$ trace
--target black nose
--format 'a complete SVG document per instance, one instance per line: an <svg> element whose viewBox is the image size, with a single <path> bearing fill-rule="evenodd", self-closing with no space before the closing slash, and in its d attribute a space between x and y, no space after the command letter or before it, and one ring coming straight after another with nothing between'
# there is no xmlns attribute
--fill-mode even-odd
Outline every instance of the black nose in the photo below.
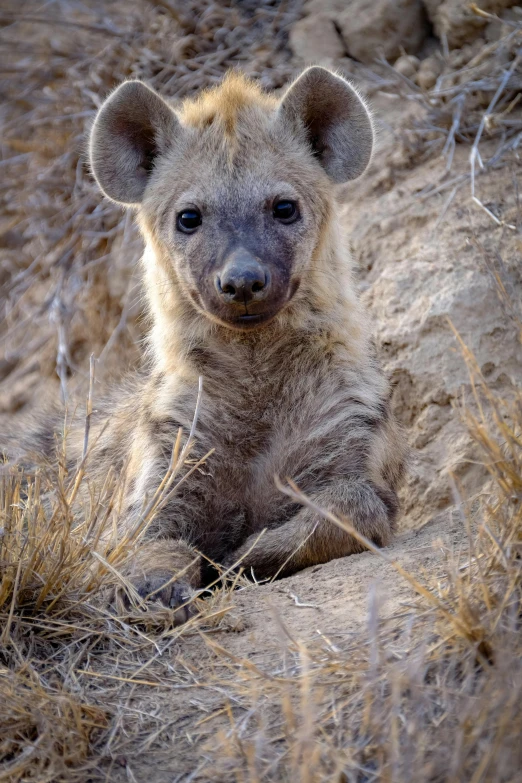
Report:
<svg viewBox="0 0 522 783"><path fill-rule="evenodd" d="M236 252L230 257L221 273L216 278L216 288L221 297L227 302L247 303L264 299L268 293L270 280L268 273L253 255L243 252Z"/></svg>

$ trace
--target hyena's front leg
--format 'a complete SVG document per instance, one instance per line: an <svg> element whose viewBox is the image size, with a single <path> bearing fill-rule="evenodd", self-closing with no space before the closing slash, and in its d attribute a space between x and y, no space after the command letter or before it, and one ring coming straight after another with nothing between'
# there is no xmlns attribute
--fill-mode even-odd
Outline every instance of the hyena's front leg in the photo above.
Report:
<svg viewBox="0 0 522 783"><path fill-rule="evenodd" d="M158 512L149 525L143 538L138 544L123 571L123 575L131 584L142 600L160 603L172 609L179 608L175 616L176 623L186 622L190 613L190 599L201 586L201 559L192 545L199 537L199 527L205 516L205 494L199 490L200 475L195 473L182 483L178 493L174 494ZM168 450L159 443L152 445L150 441L145 441L147 449L134 448L129 468L129 482L131 489L128 494L122 527L131 530L139 525L146 506L168 468ZM123 602L129 604L128 595ZM123 596L123 589L118 593Z"/></svg>
<svg viewBox="0 0 522 783"><path fill-rule="evenodd" d="M250 572L251 568L257 579L289 575L304 568L362 551L364 547L351 535L332 522L325 519L305 506L292 518L280 526L266 530L253 549L249 552L260 533L252 534L246 541L228 560L228 566L241 558L241 566ZM359 532L378 546L385 546L390 542L398 509L397 495L393 490L379 487L371 482L359 480L340 482L310 496L314 503L321 508L347 520Z"/></svg>

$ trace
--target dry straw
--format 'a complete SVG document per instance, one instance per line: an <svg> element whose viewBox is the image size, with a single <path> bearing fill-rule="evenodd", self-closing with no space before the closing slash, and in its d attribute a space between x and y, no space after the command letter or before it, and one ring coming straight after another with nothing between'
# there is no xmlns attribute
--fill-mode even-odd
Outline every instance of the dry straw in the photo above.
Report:
<svg viewBox="0 0 522 783"><path fill-rule="evenodd" d="M457 192L464 186L469 186L472 202L483 210L497 226L505 225L511 231L516 231L516 225L502 222L481 200L478 179L485 172L506 163L519 148L522 141L522 121L519 104L522 85L522 21L504 21L494 14L483 11L474 4L469 7L477 16L503 26L504 34L491 43L483 46L462 64L463 50L439 52L442 72L432 89L426 90L419 87L410 79L394 70L385 60L380 63L385 68L384 75L368 74L378 89L393 90L398 88L401 96L420 105L424 111L422 119L416 122L410 133L410 143L417 156L439 154L443 157L445 165L438 178L417 195L417 199L427 199L450 190L440 217L445 215ZM468 173L452 173L456 144L471 144ZM481 152L481 143L485 140L496 140L496 147L485 160Z"/></svg>

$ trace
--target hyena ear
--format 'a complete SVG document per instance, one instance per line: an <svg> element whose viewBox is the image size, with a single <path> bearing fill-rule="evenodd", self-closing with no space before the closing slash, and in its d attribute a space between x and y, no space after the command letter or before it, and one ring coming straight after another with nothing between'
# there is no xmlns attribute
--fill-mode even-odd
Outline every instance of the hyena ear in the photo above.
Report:
<svg viewBox="0 0 522 783"><path fill-rule="evenodd" d="M330 178L338 184L358 177L365 169L370 161L373 144L373 129L369 113L360 97L347 81L324 68L317 66L312 66L306 70L289 88L282 99L279 110L281 119L305 130L306 136L313 152Z"/></svg>
<svg viewBox="0 0 522 783"><path fill-rule="evenodd" d="M111 199L122 204L137 204L141 202L157 156L166 151L182 128L173 110L155 91L138 81L127 81L120 85L107 99L99 110L91 131L89 149L91 167L100 189Z"/></svg>

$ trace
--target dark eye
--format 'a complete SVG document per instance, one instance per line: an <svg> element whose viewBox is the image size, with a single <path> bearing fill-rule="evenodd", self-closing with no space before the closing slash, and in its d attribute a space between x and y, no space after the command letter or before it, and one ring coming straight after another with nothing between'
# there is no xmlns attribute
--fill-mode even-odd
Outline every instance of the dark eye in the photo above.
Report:
<svg viewBox="0 0 522 783"><path fill-rule="evenodd" d="M201 225L202 221L201 212L194 208L184 210L177 215L177 229L185 233L192 233Z"/></svg>
<svg viewBox="0 0 522 783"><path fill-rule="evenodd" d="M273 217L283 223L291 223L299 217L298 207L296 202L289 200L281 200L274 203L273 208Z"/></svg>

